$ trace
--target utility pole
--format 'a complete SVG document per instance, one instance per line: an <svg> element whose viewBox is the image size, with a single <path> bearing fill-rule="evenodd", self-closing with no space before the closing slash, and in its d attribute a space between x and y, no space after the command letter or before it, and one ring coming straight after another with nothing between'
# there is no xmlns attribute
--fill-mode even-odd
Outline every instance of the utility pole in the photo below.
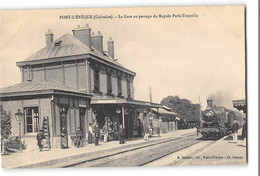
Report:
<svg viewBox="0 0 260 176"><path fill-rule="evenodd" d="M199 97L199 107L200 105L199 112L199 116L200 124L199 124L201 128L202 115L201 112L201 108L200 95Z"/></svg>
<svg viewBox="0 0 260 176"><path fill-rule="evenodd" d="M151 86L149 86L149 91L150 103L152 103L152 93Z"/></svg>

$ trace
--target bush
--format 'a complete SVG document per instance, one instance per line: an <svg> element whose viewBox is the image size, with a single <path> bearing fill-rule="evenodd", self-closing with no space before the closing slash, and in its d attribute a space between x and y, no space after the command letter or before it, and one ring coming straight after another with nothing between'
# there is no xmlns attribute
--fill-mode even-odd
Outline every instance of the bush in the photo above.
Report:
<svg viewBox="0 0 260 176"><path fill-rule="evenodd" d="M12 133L11 130L12 126L11 125L11 118L6 112L0 104L0 111L1 127L1 141L2 143L3 139L8 139L8 138L11 134Z"/></svg>
<svg viewBox="0 0 260 176"><path fill-rule="evenodd" d="M19 150L20 148L20 144L21 142L21 146L22 150L25 150L26 149L26 145L24 141L23 143L19 138L20 137L16 137L14 138L10 138L7 140L5 140L5 148L16 150Z"/></svg>
<svg viewBox="0 0 260 176"><path fill-rule="evenodd" d="M5 145L7 141L7 140L11 134L12 133L11 130L12 126L11 125L11 118L6 112L3 108L1 104L0 106L0 114L1 130L1 147L2 151L4 151L3 149L3 145ZM6 146L5 147L6 149Z"/></svg>

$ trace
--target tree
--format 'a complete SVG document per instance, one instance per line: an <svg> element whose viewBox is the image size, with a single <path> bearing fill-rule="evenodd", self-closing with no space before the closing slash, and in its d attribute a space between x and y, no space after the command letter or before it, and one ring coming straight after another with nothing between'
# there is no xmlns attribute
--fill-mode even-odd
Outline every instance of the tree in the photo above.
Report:
<svg viewBox="0 0 260 176"><path fill-rule="evenodd" d="M12 133L11 130L12 126L11 125L11 119L10 114L9 116L3 108L1 104L0 106L0 112L1 128L1 141L2 143L3 139L8 139L8 138L11 134Z"/></svg>
<svg viewBox="0 0 260 176"><path fill-rule="evenodd" d="M171 108L172 111L177 113L180 117L182 120L193 121L198 121L200 116L200 105L198 104L192 104L190 100L186 99L181 99L177 96L169 96L165 98L161 101L161 104Z"/></svg>

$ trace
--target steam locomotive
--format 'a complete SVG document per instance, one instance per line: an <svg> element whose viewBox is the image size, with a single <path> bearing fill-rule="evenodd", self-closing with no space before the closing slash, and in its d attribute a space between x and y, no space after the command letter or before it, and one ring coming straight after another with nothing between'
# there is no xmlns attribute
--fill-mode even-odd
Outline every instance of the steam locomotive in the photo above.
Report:
<svg viewBox="0 0 260 176"><path fill-rule="evenodd" d="M197 130L206 138L214 137L217 138L221 138L226 135L232 133L232 127L234 123L234 120L242 120L241 119L240 114L234 111L224 108L226 107L213 105L213 101L211 100L207 100L207 108L202 113L201 128ZM240 125L241 125L241 121L240 121Z"/></svg>

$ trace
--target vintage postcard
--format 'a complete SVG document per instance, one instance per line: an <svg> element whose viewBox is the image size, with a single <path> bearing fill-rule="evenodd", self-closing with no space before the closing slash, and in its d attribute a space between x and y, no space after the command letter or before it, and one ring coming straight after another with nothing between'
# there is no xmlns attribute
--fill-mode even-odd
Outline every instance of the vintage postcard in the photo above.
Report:
<svg viewBox="0 0 260 176"><path fill-rule="evenodd" d="M247 137L246 71L245 32L245 6L197 6L195 7L153 7L56 9L34 10L0 10L1 29L0 27L0 54L1 59L0 72L1 148L1 167L6 168L53 168L76 167L184 166L205 165L246 165L248 160Z"/></svg>

